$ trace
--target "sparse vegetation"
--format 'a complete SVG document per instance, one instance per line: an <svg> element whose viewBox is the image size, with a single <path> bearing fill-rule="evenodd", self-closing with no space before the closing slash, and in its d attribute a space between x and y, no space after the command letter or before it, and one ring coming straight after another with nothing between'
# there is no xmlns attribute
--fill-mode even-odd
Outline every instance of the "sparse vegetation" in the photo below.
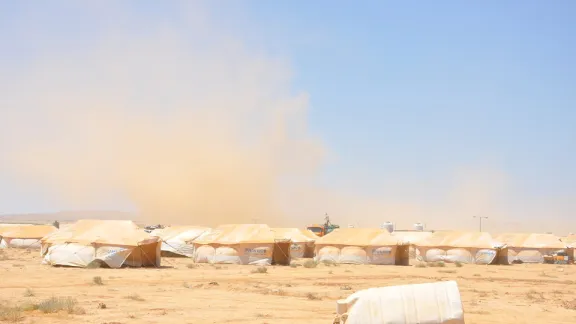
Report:
<svg viewBox="0 0 576 324"><path fill-rule="evenodd" d="M51 297L51 298L44 300L39 303L34 305L34 308L44 313L57 313L61 311L65 311L70 314L74 314L81 315L86 313L84 309L77 306L77 301L70 297Z"/></svg>
<svg viewBox="0 0 576 324"><path fill-rule="evenodd" d="M455 264L456 267L463 267L464 264L462 262L456 261Z"/></svg>
<svg viewBox="0 0 576 324"><path fill-rule="evenodd" d="M481 274L477 273L473 274L474 277L481 277Z"/></svg>
<svg viewBox="0 0 576 324"><path fill-rule="evenodd" d="M308 260L302 265L306 268L316 268L318 264L319 263L313 260Z"/></svg>
<svg viewBox="0 0 576 324"><path fill-rule="evenodd" d="M425 268L427 267L427 263L425 262L420 261L418 262L414 265L417 268Z"/></svg>
<svg viewBox="0 0 576 324"><path fill-rule="evenodd" d="M102 278L100 276L96 276L94 277L93 278L93 283L96 285L104 285Z"/></svg>
<svg viewBox="0 0 576 324"><path fill-rule="evenodd" d="M22 313L22 309L18 307L4 307L0 306L0 320L13 323L19 322L24 319L24 317Z"/></svg>
<svg viewBox="0 0 576 324"><path fill-rule="evenodd" d="M322 262L324 265L329 267L330 266L338 266L338 265L335 261L331 260L323 260Z"/></svg>
<svg viewBox="0 0 576 324"><path fill-rule="evenodd" d="M27 288L24 293L24 297L34 297L35 295L35 293L29 288Z"/></svg>
<svg viewBox="0 0 576 324"><path fill-rule="evenodd" d="M141 297L137 294L131 294L129 295L124 298L129 299L136 301L145 301L145 299Z"/></svg>
<svg viewBox="0 0 576 324"><path fill-rule="evenodd" d="M445 267L445 262L443 261L437 261L435 262L429 262L427 265L430 267Z"/></svg>
<svg viewBox="0 0 576 324"><path fill-rule="evenodd" d="M451 269L453 270L445 269L447 270L442 269L440 270L438 270L438 272L443 273L447 273L452 274L457 272L458 271Z"/></svg>
<svg viewBox="0 0 576 324"><path fill-rule="evenodd" d="M315 293L312 293L310 292L306 294L307 299L312 300L321 300L321 297L319 296Z"/></svg>
<svg viewBox="0 0 576 324"><path fill-rule="evenodd" d="M252 270L251 273L266 273L268 272L268 268L263 266L261 266L257 268Z"/></svg>
<svg viewBox="0 0 576 324"><path fill-rule="evenodd" d="M198 265L194 263L190 264L187 264L186 267L190 269L194 269L198 268Z"/></svg>

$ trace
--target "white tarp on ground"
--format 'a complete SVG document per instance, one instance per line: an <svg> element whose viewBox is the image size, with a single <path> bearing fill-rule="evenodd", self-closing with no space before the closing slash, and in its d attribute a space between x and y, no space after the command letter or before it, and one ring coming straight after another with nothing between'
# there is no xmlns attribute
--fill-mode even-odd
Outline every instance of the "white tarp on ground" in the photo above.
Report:
<svg viewBox="0 0 576 324"><path fill-rule="evenodd" d="M271 265L275 243L274 235L269 226L262 224L230 224L220 226L204 233L194 240L193 244L195 248L194 255L194 261L198 263L229 264L238 264Z"/></svg>
<svg viewBox="0 0 576 324"><path fill-rule="evenodd" d="M339 228L315 241L316 260L319 262L329 262L349 264L369 264L392 265L396 264L396 254L398 250L398 239L385 230L368 228Z"/></svg>
<svg viewBox="0 0 576 324"><path fill-rule="evenodd" d="M166 228L153 230L150 234L152 236L159 236L162 240L162 244L161 251L168 252L192 258L194 255L194 246L191 242L204 233L210 230L209 228L192 226L171 226Z"/></svg>
<svg viewBox="0 0 576 324"><path fill-rule="evenodd" d="M53 233L42 239L42 254L44 264L80 267L87 267L94 263L104 263L112 268L118 268L123 265L136 267L145 266L160 266L160 241L158 237L151 237L146 233L140 230L132 221L92 220L81 220L64 229Z"/></svg>
<svg viewBox="0 0 576 324"><path fill-rule="evenodd" d="M434 262L438 261L468 263L473 264L489 264L493 262L497 255L497 244L488 232L481 232L439 231L420 241L416 245L416 255L417 259L427 262Z"/></svg>
<svg viewBox="0 0 576 324"><path fill-rule="evenodd" d="M443 282L374 288L358 291L347 298L337 302L338 313L341 317L342 323L351 324L464 324L464 315L462 303L458 287L456 281Z"/></svg>

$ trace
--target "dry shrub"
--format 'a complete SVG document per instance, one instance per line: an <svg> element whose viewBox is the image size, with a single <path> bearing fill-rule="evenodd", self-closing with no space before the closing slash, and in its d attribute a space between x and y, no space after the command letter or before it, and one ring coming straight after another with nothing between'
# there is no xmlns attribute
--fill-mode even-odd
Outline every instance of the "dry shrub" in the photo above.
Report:
<svg viewBox="0 0 576 324"><path fill-rule="evenodd" d="M421 262L417 262L414 266L417 268L426 268L427 266L426 262L425 262L419 261Z"/></svg>
<svg viewBox="0 0 576 324"><path fill-rule="evenodd" d="M97 276L93 277L93 283L96 285L104 285L104 284L101 277L100 276Z"/></svg>
<svg viewBox="0 0 576 324"><path fill-rule="evenodd" d="M251 273L267 273L268 270L267 267L261 266L257 268L252 270Z"/></svg>
<svg viewBox="0 0 576 324"><path fill-rule="evenodd" d="M319 263L313 260L308 260L302 265L306 268L316 268L318 264Z"/></svg>
<svg viewBox="0 0 576 324"><path fill-rule="evenodd" d="M461 262L456 261L455 264L456 267L463 267L464 264Z"/></svg>
<svg viewBox="0 0 576 324"><path fill-rule="evenodd" d="M145 301L145 299L139 296L140 295L133 293L135 294L131 294L125 297L127 299L129 299L137 301Z"/></svg>
<svg viewBox="0 0 576 324"><path fill-rule="evenodd" d="M186 267L190 269L193 269L198 268L198 265L194 263L190 264L187 264Z"/></svg>
<svg viewBox="0 0 576 324"><path fill-rule="evenodd" d="M18 322L24 319L24 317L22 313L22 309L19 307L8 307L0 306L0 320L3 321L14 323Z"/></svg>
<svg viewBox="0 0 576 324"><path fill-rule="evenodd" d="M321 300L321 298L318 294L310 292L306 294L307 299L312 300Z"/></svg>
<svg viewBox="0 0 576 324"><path fill-rule="evenodd" d="M57 313L61 311L66 311L70 314L85 314L85 311L81 308L77 306L77 301L70 297L52 297L42 301L34 305L34 308L39 310L44 313Z"/></svg>
<svg viewBox="0 0 576 324"><path fill-rule="evenodd" d="M429 262L427 265L430 267L445 267L445 262L443 261L437 261L435 262Z"/></svg>
<svg viewBox="0 0 576 324"><path fill-rule="evenodd" d="M572 310L576 310L576 299L575 299L571 301L563 301L562 303L562 307L566 309Z"/></svg>
<svg viewBox="0 0 576 324"><path fill-rule="evenodd" d="M444 273L452 274L458 272L455 270L451 270L445 269L447 270L442 269L441 270L437 270L439 271L437 272Z"/></svg>
<svg viewBox="0 0 576 324"><path fill-rule="evenodd" d="M35 295L35 293L29 288L27 288L24 293L24 297L34 297Z"/></svg>

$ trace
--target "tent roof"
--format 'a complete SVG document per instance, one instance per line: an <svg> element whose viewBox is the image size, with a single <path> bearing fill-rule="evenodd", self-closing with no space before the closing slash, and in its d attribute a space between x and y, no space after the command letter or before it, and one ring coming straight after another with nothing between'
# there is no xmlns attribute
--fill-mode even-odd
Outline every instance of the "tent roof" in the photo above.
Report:
<svg viewBox="0 0 576 324"><path fill-rule="evenodd" d="M399 240L387 231L382 229L368 228L340 228L316 240L316 245L337 245L360 246L374 246L397 245Z"/></svg>
<svg viewBox="0 0 576 324"><path fill-rule="evenodd" d="M268 225L262 224L225 224L204 233L194 240L194 243L201 244L219 244L226 245L256 243L274 243L275 239L274 234Z"/></svg>
<svg viewBox="0 0 576 324"><path fill-rule="evenodd" d="M158 237L153 237L141 230L134 222L125 220L80 220L66 228L55 232L41 240L46 243L58 243L103 244L133 246L147 244L160 241Z"/></svg>
<svg viewBox="0 0 576 324"><path fill-rule="evenodd" d="M576 234L571 234L573 235L569 235L561 240L563 241L563 242L571 245L575 245L576 243Z"/></svg>
<svg viewBox="0 0 576 324"><path fill-rule="evenodd" d="M546 248L561 249L566 247L567 243L561 241L560 238L552 234L530 233L505 233L496 237L496 242L503 243L511 247L539 248Z"/></svg>
<svg viewBox="0 0 576 324"><path fill-rule="evenodd" d="M493 248L497 245L491 235L486 232L472 232L450 231L439 231L431 234L431 235L417 243L416 245L426 247L449 247L472 248Z"/></svg>
<svg viewBox="0 0 576 324"><path fill-rule="evenodd" d="M288 239L294 242L313 242L319 238L310 231L297 228L271 228L274 235L275 239Z"/></svg>
<svg viewBox="0 0 576 324"><path fill-rule="evenodd" d="M0 236L10 238L35 239L40 239L56 231L56 227L49 225L33 225L9 226L5 227L2 225L0 225Z"/></svg>
<svg viewBox="0 0 576 324"><path fill-rule="evenodd" d="M160 237L164 241L177 239L184 242L188 242L193 240L197 238L202 234L210 230L211 229L206 227L192 226L172 226L161 229L157 229L153 230L150 234L152 236L156 236Z"/></svg>
<svg viewBox="0 0 576 324"><path fill-rule="evenodd" d="M406 231L396 232L396 231L392 233L392 235L398 238L401 242L405 242L411 244L416 244L432 235L432 232L418 231Z"/></svg>

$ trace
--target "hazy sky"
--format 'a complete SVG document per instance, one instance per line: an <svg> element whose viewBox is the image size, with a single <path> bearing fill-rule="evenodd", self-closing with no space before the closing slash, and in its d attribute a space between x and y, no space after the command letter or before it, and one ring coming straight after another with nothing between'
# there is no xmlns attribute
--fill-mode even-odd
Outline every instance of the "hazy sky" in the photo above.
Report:
<svg viewBox="0 0 576 324"><path fill-rule="evenodd" d="M130 161L145 159L144 149L125 154L125 146L136 138L153 138L148 126L177 124L188 112L171 119L163 114L173 106L179 113L192 102L215 108L210 136L216 134L222 145L209 149L202 144L202 151L235 149L225 159L243 159L247 168L225 170L247 175L233 184L239 188L253 186L251 179L263 180L245 201L264 201L271 206L261 210L245 209L259 219L277 212L284 215L284 223L302 226L330 213L335 221L373 227L389 219L404 227L420 220L435 228L477 229L473 214L487 215L486 229L497 231L525 230L566 232L576 229L576 3L564 0L551 4L540 1L463 3L459 1L409 3L376 1L349 2L343 1L226 1L192 2L161 1L87 2L64 1L42 2L13 1L0 4L0 87L4 89L0 105L0 213L55 211L65 209L141 209L157 192L135 190L134 176L124 177ZM104 109L107 121L121 111L127 128L140 113L149 120L110 149L111 135L105 141L94 139L100 132L113 134L105 123L78 126L88 117L101 121ZM249 134L252 123L261 123L253 136L276 139L259 143L248 161L233 138ZM182 148L201 144L176 141L175 147L162 153L178 161ZM148 174L165 161L155 161L135 167ZM151 146L161 148L179 136L169 134ZM173 181L164 185L165 192L187 191ZM278 122L298 130L277 135ZM157 212L160 207L181 205L163 200L149 209ZM181 211L216 210L210 206L187 206ZM214 129L235 129L224 141ZM186 155L177 173L194 161L192 153ZM73 182L66 174L74 165L86 163L87 167L73 171ZM111 151L110 161L86 162ZM146 184L151 187L163 181L157 173ZM179 135L209 138L206 132L185 133ZM83 199L60 194L81 191ZM106 108L88 106L101 98ZM84 108L91 114L69 117ZM294 118L275 113L298 111ZM133 87L149 77L156 81ZM203 121L180 129L199 128ZM251 161L253 156L262 157L262 164ZM70 161L69 154L87 158ZM77 137L74 145L61 140ZM141 67L152 67L150 77ZM240 101L243 110L230 107ZM48 153L37 148L56 148ZM116 167L114 156L123 161ZM95 180L97 187L84 183ZM287 167L275 168L286 161Z"/></svg>

